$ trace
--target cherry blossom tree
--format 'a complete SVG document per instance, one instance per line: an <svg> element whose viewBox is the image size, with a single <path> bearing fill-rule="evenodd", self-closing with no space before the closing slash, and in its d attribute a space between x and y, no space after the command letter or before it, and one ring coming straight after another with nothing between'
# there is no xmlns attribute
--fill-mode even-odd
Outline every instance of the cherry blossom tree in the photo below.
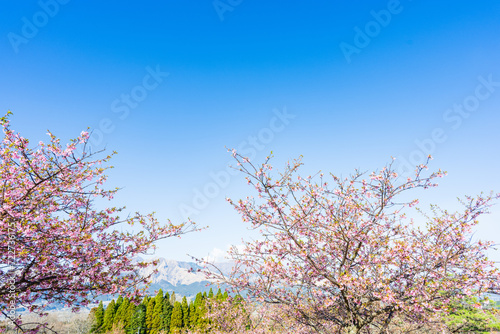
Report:
<svg viewBox="0 0 500 334"><path fill-rule="evenodd" d="M436 186L435 179L446 175L440 170L434 173L427 172L428 162L416 167L414 175L402 181L391 164L371 174L357 172L345 178L320 174L303 178L296 172L302 163L300 159L288 164L283 173L275 173L267 158L263 164L257 166L233 150L233 154L248 183L256 189L258 196L236 201L227 199L241 215L243 220L260 233L261 237L231 248L229 254L235 265L231 274L225 275L213 265L208 276L232 287L235 292L243 294L258 303L279 305L292 319L317 333L387 333L396 321L414 329L421 325L438 324L451 303L471 295L478 295L498 286L499 272L487 257L485 252L493 246L491 242L473 240L472 233L480 215L484 214L499 195L490 194L464 198L461 202L465 208L458 212L450 212L435 206L426 211L417 209L418 200L407 200L416 189L428 189Z"/></svg>
<svg viewBox="0 0 500 334"><path fill-rule="evenodd" d="M50 142L31 147L28 139L24 138L9 127L9 113L0 120L4 135L0 148L0 174L1 178L0 219L0 307L3 315L14 322L20 330L23 326L16 313L16 309L24 308L32 312L43 313L44 307L52 303L63 304L76 310L80 307L86 305L97 295L118 293L132 297L140 292L139 285L147 283L149 278L138 276L138 269L149 264L144 261L137 262L136 256L154 251L156 241L198 230L192 221L176 225L169 222L160 223L153 214L142 215L138 213L122 217L124 207L95 208L112 199L118 189L107 190L102 187L106 179L107 164L111 156L96 158L101 152L91 152L87 146L89 135L86 131L63 147L57 137L49 132ZM127 231L116 228L125 224L137 225Z"/></svg>

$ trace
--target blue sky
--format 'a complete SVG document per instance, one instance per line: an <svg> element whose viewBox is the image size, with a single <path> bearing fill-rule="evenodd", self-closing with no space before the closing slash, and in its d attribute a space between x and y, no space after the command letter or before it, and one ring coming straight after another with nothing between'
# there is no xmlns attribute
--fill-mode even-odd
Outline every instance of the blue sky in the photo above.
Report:
<svg viewBox="0 0 500 334"><path fill-rule="evenodd" d="M2 1L0 36L0 109L13 111L12 127L34 141L44 139L47 128L66 141L90 126L94 131L93 147L119 151L112 162L109 185L123 187L113 204L127 206L128 211L156 212L160 218L181 221L187 213L199 224L210 229L159 243L157 255L180 260L190 259L186 254L201 257L251 235L224 197L239 198L253 194L241 175L223 176L231 159L224 147L240 147L260 162L273 150L278 169L288 160L304 155L302 174L311 174L319 170L346 175L355 169L370 170L382 167L394 156L400 161L419 164L422 156L433 153L432 169L441 168L449 172L439 188L423 194L422 203L432 202L453 208L456 196L499 190L500 126L500 3L496 1L348 1L281 2L234 0L206 1L106 1L44 0L38 1ZM500 241L500 208L496 206L477 228L476 237ZM500 261L500 251L491 254Z"/></svg>

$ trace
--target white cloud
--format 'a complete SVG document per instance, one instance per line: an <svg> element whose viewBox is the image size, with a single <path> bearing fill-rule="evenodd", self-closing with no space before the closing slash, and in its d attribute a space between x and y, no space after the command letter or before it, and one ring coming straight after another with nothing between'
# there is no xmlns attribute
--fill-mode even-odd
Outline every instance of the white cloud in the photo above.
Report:
<svg viewBox="0 0 500 334"><path fill-rule="evenodd" d="M225 250L216 247L211 250L208 255L202 258L202 260L210 263L219 262L225 262L229 261L228 250L229 252L230 246L231 245L227 245Z"/></svg>

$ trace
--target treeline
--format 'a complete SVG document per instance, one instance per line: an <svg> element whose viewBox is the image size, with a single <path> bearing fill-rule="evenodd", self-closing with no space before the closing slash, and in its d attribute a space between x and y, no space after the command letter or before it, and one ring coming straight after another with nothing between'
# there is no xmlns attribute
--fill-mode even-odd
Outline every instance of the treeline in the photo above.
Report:
<svg viewBox="0 0 500 334"><path fill-rule="evenodd" d="M212 289L208 292L198 293L195 298L188 303L187 298L184 296L181 301L177 300L174 292L171 294L165 293L160 289L155 297L146 296L140 304L136 305L127 298L119 296L115 302L114 298L105 308L101 300L98 307L91 310L91 314L93 318L91 333L101 334L111 331L121 331L126 333L155 334L160 332L167 333L178 333L187 329L194 330L202 330L208 328L209 324L209 320L206 316L207 312L207 302L214 301L222 301L227 300L228 296L227 292L222 293L220 288L215 295Z"/></svg>

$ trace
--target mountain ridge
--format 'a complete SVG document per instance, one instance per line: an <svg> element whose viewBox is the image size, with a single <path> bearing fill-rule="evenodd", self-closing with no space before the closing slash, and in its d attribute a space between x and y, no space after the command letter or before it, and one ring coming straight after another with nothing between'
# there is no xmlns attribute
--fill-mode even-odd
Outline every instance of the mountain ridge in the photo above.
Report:
<svg viewBox="0 0 500 334"><path fill-rule="evenodd" d="M165 292L174 292L178 295L193 298L199 292L208 292L211 288L215 288L213 282L206 277L203 271L204 268L195 262L181 261L159 257L151 260L158 260L157 266L149 266L139 270L139 274L143 276L150 276L150 285L146 292L149 295L155 295L160 288ZM232 262L221 262L216 264L224 274L228 274L232 267ZM156 268L158 273L153 273ZM138 259L140 262L144 259Z"/></svg>

